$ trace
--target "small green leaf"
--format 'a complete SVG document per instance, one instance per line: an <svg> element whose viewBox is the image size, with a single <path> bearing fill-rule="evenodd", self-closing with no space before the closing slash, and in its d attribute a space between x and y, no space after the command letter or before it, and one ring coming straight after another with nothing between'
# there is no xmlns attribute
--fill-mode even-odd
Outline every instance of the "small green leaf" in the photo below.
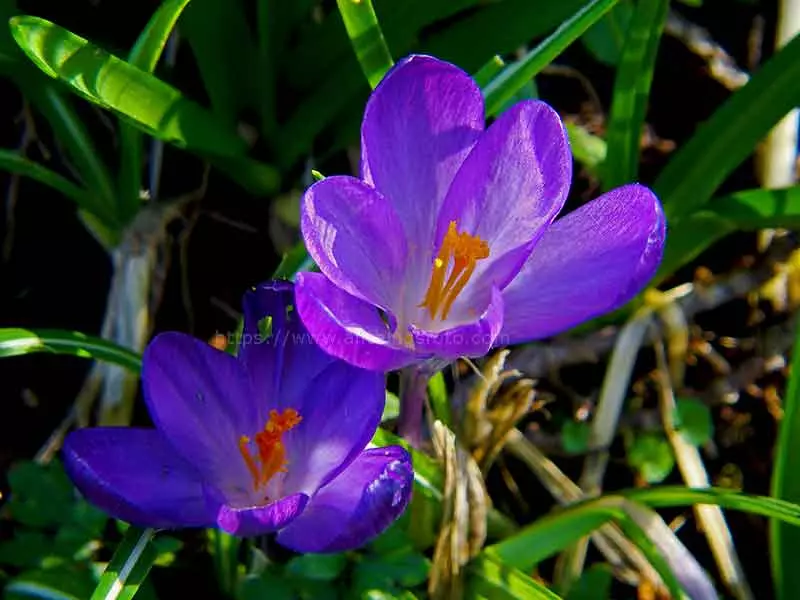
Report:
<svg viewBox="0 0 800 600"><path fill-rule="evenodd" d="M500 56L494 55L491 59L478 70L472 76L477 85L481 88L483 88L489 84L493 78L499 74L506 65L506 64Z"/></svg>
<svg viewBox="0 0 800 600"><path fill-rule="evenodd" d="M346 554L306 554L292 558L287 564L285 568L287 573L300 578L326 582L335 580L343 571L347 563L347 559Z"/></svg>
<svg viewBox="0 0 800 600"><path fill-rule="evenodd" d="M607 153L607 144L604 139L591 133L581 126L574 123L565 123L565 127L569 138L571 151L575 159L592 173L596 176L599 174L602 163L605 161Z"/></svg>
<svg viewBox="0 0 800 600"><path fill-rule="evenodd" d="M237 600L296 600L297 596L294 591L290 583L284 578L272 572L265 572L260 575L249 575L244 578L240 584L238 592L236 596Z"/></svg>
<svg viewBox="0 0 800 600"><path fill-rule="evenodd" d="M521 571L489 557L484 554L471 561L467 568L468 576L468 584L466 592L466 599L490 598L494 600L560 600L559 596Z"/></svg>
<svg viewBox="0 0 800 600"><path fill-rule="evenodd" d="M674 414L675 427L688 442L696 446L704 445L712 438L714 430L712 415L708 406L700 400L695 398L677 398Z"/></svg>
<svg viewBox="0 0 800 600"><path fill-rule="evenodd" d="M8 506L12 516L16 520L31 527L43 528L56 526L67 522L71 518L73 499L73 486L58 462L54 462L47 465L40 465L31 461L16 463L7 474L11 491L11 499Z"/></svg>
<svg viewBox="0 0 800 600"><path fill-rule="evenodd" d="M357 58L370 85L374 89L394 63L377 19L371 0L336 0Z"/></svg>
<svg viewBox="0 0 800 600"><path fill-rule="evenodd" d="M17 528L11 539L0 542L0 564L12 566L18 568L34 568L42 566L43 560L52 554L52 539L39 530L28 530Z"/></svg>
<svg viewBox="0 0 800 600"><path fill-rule="evenodd" d="M513 95L559 55L576 39L615 5L618 0L592 0L570 18L562 23L557 30L517 62L507 68L484 89L487 116L497 115L501 108Z"/></svg>
<svg viewBox="0 0 800 600"><path fill-rule="evenodd" d="M71 355L105 361L122 366L132 371L138 372L141 368L141 357L136 353L99 338L72 331L56 330L32 330L13 328L0 328L0 358L23 355L31 353L42 352Z"/></svg>
<svg viewBox="0 0 800 600"><path fill-rule="evenodd" d="M34 597L43 600L84 600L90 596L94 586L94 582L91 572L81 565L63 564L53 568L41 569L24 572L15 578L5 586L3 593L4 600L29 600Z"/></svg>
<svg viewBox="0 0 800 600"><path fill-rule="evenodd" d="M562 443L565 451L572 454L581 454L587 452L591 426L586 421L575 421L569 420L563 426L561 431Z"/></svg>
<svg viewBox="0 0 800 600"><path fill-rule="evenodd" d="M218 121L213 114L182 95L179 91L148 73L95 46L84 39L44 19L30 16L18 16L11 20L12 35L25 53L45 74L65 82L79 95L92 102L125 117L151 135L168 142L211 156L243 156L247 150L246 143L234 131Z"/></svg>
<svg viewBox="0 0 800 600"><path fill-rule="evenodd" d="M642 434L635 437L627 450L628 462L632 468L636 469L648 483L661 483L672 471L675 464L675 459L668 441L663 436L655 434Z"/></svg>
<svg viewBox="0 0 800 600"><path fill-rule="evenodd" d="M441 421L449 427L452 427L453 419L449 396L448 395L444 379L443 372L439 371L430 378L427 385L427 389L432 412L435 418Z"/></svg>
<svg viewBox="0 0 800 600"><path fill-rule="evenodd" d="M381 423L395 419L399 416L399 407L400 403L397 395L387 390L385 395L386 397L383 413L381 419Z"/></svg>

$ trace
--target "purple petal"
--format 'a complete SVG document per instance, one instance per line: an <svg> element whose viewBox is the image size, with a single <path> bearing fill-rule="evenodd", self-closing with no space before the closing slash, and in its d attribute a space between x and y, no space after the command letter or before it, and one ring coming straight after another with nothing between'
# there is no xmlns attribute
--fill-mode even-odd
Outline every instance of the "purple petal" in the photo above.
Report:
<svg viewBox="0 0 800 600"><path fill-rule="evenodd" d="M298 411L302 418L301 422L284 436L284 443L287 450L288 471L283 483L283 493L303 492L312 494L347 467L367 445L372 438L380 422L385 402L385 375L380 372L363 370L338 360L313 380L301 397L280 399L284 405Z"/></svg>
<svg viewBox="0 0 800 600"><path fill-rule="evenodd" d="M277 539L279 543L298 552L338 552L357 548L381 533L403 513L410 499L413 482L410 454L401 447L394 446L366 450L343 472L315 495L300 518L279 533Z"/></svg>
<svg viewBox="0 0 800 600"><path fill-rule="evenodd" d="M181 333L164 333L157 336L148 346L144 353L142 377L144 397L154 423L169 444L201 473L204 479L221 489L247 488L251 486L251 478L238 449L239 436L249 435L259 428L259 407L246 372L236 358L216 349L201 341Z"/></svg>
<svg viewBox="0 0 800 600"><path fill-rule="evenodd" d="M357 298L338 288L323 275L315 273L300 273L297 277L295 290L298 313L313 339L325 352L361 368L383 372L393 370L416 362L419 358L410 350L396 343L388 325L381 317L376 307Z"/></svg>
<svg viewBox="0 0 800 600"><path fill-rule="evenodd" d="M86 499L115 518L140 526L160 528L205 527L212 526L215 520L213 512L207 504L203 492L203 487L198 474L190 465L180 458L155 430L124 427L78 429L66 437L62 453L66 472Z"/></svg>
<svg viewBox="0 0 800 600"><path fill-rule="evenodd" d="M235 536L246 537L261 535L276 531L288 525L302 513L308 502L309 498L306 494L294 494L267 505L242 508L236 508L224 505L220 507L217 517L216 522L220 529Z"/></svg>
<svg viewBox="0 0 800 600"><path fill-rule="evenodd" d="M257 429L264 426L271 408L280 408L280 398L293 399L301 395L311 380L336 361L312 342L294 307L294 287L292 283L283 281L274 281L259 285L253 290L246 293L243 301L244 311L244 326L239 348L238 357L250 376L258 410L258 417L249 427ZM268 338L258 323L267 317L271 318Z"/></svg>
<svg viewBox="0 0 800 600"><path fill-rule="evenodd" d="M479 262L468 289L486 296L494 284L502 290L522 267L534 244L564 205L571 181L572 159L565 130L557 113L545 103L538 101L525 101L514 106L497 119L482 136L459 170L445 200L437 225L436 244L440 245L451 221L456 221L459 230L478 236L489 244L490 257ZM485 303L488 298L481 298L477 303Z"/></svg>
<svg viewBox="0 0 800 600"><path fill-rule="evenodd" d="M406 268L408 252L401 223L395 210L379 192L354 177L338 176L327 178L314 184L306 192L301 203L301 229L309 253L325 275L334 283L349 293L372 303L387 307L397 301Z"/></svg>
<svg viewBox="0 0 800 600"><path fill-rule="evenodd" d="M425 354L434 355L439 358L454 360L460 357L476 357L485 355L491 348L501 330L503 322L503 299L500 291L495 286L491 291L491 299L488 307L480 319L472 323L437 332L430 332L411 327L415 348Z"/></svg>
<svg viewBox="0 0 800 600"><path fill-rule="evenodd" d="M395 209L405 233L413 263L410 267L413 279L419 274L426 276L429 269L437 215L455 174L484 127L484 105L480 89L467 74L455 66L428 56L410 56L390 70L370 97L365 110L361 133L362 141L361 173L364 180L381 192Z"/></svg>
<svg viewBox="0 0 800 600"><path fill-rule="evenodd" d="M536 247L520 273L503 292L505 310L503 331L497 341L502 344L510 344L550 336L621 306L633 297L653 275L662 257L665 235L665 221L659 201L649 189L641 185L632 184L615 189L590 202L561 219L551 226Z"/></svg>

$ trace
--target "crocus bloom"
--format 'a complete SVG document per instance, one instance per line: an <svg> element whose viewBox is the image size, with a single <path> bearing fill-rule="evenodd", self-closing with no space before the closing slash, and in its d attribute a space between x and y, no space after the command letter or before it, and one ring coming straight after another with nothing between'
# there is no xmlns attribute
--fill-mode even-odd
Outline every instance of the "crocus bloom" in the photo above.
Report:
<svg viewBox="0 0 800 600"><path fill-rule="evenodd" d="M662 256L666 223L658 200L650 190L637 184L617 188L556 221L571 186L572 158L562 121L548 105L539 101L520 101L484 130L484 105L478 85L459 68L431 57L413 55L396 65L376 88L366 107L361 130L361 177L331 176L309 187L302 200L301 227L305 243L322 274L304 273L297 277L297 308L309 332L325 350L365 369L390 370L417 363L485 354L490 348L549 336L617 307L631 299L651 277Z"/></svg>
<svg viewBox="0 0 800 600"><path fill-rule="evenodd" d="M365 449L379 424L385 399L383 375L357 368L323 353L310 339L293 308L293 289L290 283L270 283L249 292L244 299L245 322L236 358L179 332L161 334L152 341L143 356L143 394L156 428L94 428L75 431L64 442L65 469L86 498L113 516L137 525L159 528L216 527L241 537L277 531L278 542L299 552L328 552L355 548L385 529L404 511L410 496L413 476L408 453L399 447Z"/></svg>

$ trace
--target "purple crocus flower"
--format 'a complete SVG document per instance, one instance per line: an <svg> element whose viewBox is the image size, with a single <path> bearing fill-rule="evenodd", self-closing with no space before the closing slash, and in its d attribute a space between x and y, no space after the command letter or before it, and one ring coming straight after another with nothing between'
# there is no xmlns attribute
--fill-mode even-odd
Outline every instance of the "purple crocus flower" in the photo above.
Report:
<svg viewBox="0 0 800 600"><path fill-rule="evenodd" d="M327 355L312 342L293 308L293 289L290 283L269 283L249 292L244 299L245 321L238 355L234 357L180 332L157 335L144 353L142 379L144 396L156 429L119 427L80 429L67 436L63 451L67 472L86 498L115 517L138 525L158 528L215 527L242 537L277 531L278 543L300 552L330 552L356 548L385 529L403 512L410 498L413 476L408 452L399 447L365 449L379 425L385 398L383 374L360 369Z"/></svg>
<svg viewBox="0 0 800 600"><path fill-rule="evenodd" d="M484 130L484 104L478 85L459 68L431 57L413 55L397 64L376 88L366 106L361 132L361 178L334 175L312 185L302 199L301 226L306 246L322 273L301 273L297 278L297 308L312 337L328 352L366 369L391 370L431 360L483 355L493 347L547 337L626 303L649 281L662 257L666 223L658 200L648 188L633 184L615 189L556 221L567 197L571 181L572 159L563 124L554 110L541 101L520 101Z"/></svg>

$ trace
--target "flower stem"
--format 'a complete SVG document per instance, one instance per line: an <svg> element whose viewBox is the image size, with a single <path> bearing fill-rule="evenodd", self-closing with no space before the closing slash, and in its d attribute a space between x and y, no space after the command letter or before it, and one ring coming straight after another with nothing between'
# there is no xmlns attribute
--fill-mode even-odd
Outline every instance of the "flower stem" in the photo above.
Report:
<svg viewBox="0 0 800 600"><path fill-rule="evenodd" d="M415 365L401 370L400 375L400 407L398 422L398 435L402 437L415 448L419 448L423 440L423 413L425 401L427 397L427 385L432 373L428 370Z"/></svg>

